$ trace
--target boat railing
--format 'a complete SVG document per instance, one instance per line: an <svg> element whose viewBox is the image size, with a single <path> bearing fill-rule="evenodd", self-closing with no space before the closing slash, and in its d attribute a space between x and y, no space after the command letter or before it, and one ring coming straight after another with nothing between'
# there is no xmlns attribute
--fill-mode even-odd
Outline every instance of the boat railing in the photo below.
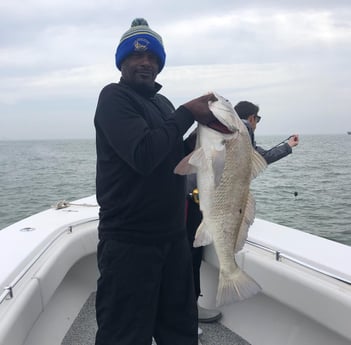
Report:
<svg viewBox="0 0 351 345"><path fill-rule="evenodd" d="M41 250L25 267L11 283L3 288L3 292L0 295L0 305L6 300L11 300L14 296L14 289L21 280L30 270L53 244L56 241L64 234L69 234L73 232L73 227L74 227L92 222L96 222L97 219L90 219L92 220L84 221L80 222L73 225L67 226L57 233Z"/></svg>
<svg viewBox="0 0 351 345"><path fill-rule="evenodd" d="M251 240L246 240L246 243L252 246L260 249L274 255L276 261L280 261L284 259L323 275L334 279L346 284L351 285L351 280L345 278L333 273L317 267L278 250L263 245ZM73 227L69 226L57 234L34 258L25 268L13 281L12 283L7 286L3 288L3 292L0 296L0 304L4 302L4 300L12 299L14 294L13 290L20 281L33 266L48 249L59 237L66 233L70 233L73 231ZM96 219L87 221L74 225L79 225L91 222L96 221Z"/></svg>
<svg viewBox="0 0 351 345"><path fill-rule="evenodd" d="M346 284L351 285L351 280L320 268L316 267L316 266L303 261L291 255L286 254L278 250L273 249L268 247L268 246L263 245L251 240L246 240L246 243L254 247L258 248L271 254L274 255L276 261L280 261L283 259L287 260L293 263L308 269L339 281Z"/></svg>

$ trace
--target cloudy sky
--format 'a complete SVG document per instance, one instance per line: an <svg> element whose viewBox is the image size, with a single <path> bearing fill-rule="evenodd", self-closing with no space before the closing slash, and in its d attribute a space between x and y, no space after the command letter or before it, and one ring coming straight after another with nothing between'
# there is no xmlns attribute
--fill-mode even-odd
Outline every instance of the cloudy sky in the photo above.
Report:
<svg viewBox="0 0 351 345"><path fill-rule="evenodd" d="M145 17L151 27L163 37L167 56L166 66L157 79L163 86L162 92L177 106L210 90L215 90L236 104L239 100L249 100L260 105L262 118L256 134L329 134L344 133L351 128L350 96L351 90L351 2L347 0L275 0L203 0L199 2L184 0L171 1L161 0L0 0L0 139L94 138L93 118L98 95L103 85L119 80L120 74L114 64L114 52L121 36L129 27L134 17Z"/></svg>

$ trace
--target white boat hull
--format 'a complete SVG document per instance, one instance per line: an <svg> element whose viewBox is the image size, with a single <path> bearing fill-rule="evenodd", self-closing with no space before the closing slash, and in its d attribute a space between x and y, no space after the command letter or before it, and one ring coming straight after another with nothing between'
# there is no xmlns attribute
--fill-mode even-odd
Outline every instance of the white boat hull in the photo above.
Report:
<svg viewBox="0 0 351 345"><path fill-rule="evenodd" d="M250 231L249 240L260 246L247 243L237 257L239 265L257 280L263 289L262 293L247 300L222 307L223 318L221 322L253 345L305 345L346 345L351 343L351 331L350 325L351 304L351 270L348 266L351 261L351 247L340 244L272 223L256 220ZM59 210L52 209L33 216L0 231L0 345L59 345L88 297L96 290L97 271L96 256L98 213L95 196L77 201L85 206L72 206ZM218 276L218 262L213 247L207 246L205 252L201 275L203 295L199 303L205 307L214 307ZM33 228L33 231L19 231L25 228ZM309 266L305 267L300 262Z"/></svg>

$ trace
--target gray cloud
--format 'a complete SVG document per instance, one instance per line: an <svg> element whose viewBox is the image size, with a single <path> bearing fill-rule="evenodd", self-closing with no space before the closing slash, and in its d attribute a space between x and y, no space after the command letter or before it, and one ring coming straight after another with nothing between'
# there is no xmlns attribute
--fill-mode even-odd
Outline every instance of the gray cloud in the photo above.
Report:
<svg viewBox="0 0 351 345"><path fill-rule="evenodd" d="M351 75L349 64L351 52L351 4L347 1L236 1L224 0L196 3L155 1L151 7L147 1L137 0L132 4L128 1L52 1L32 0L24 2L3 0L0 5L0 121L0 138L73 137L89 137L93 136L92 118L98 94L103 84L120 79L114 64L114 53L121 34L128 29L133 18L143 16L148 20L151 27L163 36L167 53L167 66L158 79L164 84L163 92L177 105L210 89L215 89L234 102L244 98L260 104L265 119L260 126L260 134L279 134L297 130L303 133L340 133L345 131L345 123L349 123L347 115Z"/></svg>

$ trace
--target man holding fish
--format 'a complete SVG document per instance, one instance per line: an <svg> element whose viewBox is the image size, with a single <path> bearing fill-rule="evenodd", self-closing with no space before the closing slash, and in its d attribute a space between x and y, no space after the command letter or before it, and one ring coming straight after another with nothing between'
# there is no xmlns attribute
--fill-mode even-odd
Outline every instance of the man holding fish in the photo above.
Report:
<svg viewBox="0 0 351 345"><path fill-rule="evenodd" d="M98 327L95 345L120 345L151 344L153 337L158 344L177 345L198 345L198 326L197 309L192 271L192 263L185 225L185 210L186 178L173 173L174 168L184 156L183 136L195 120L204 125L215 119L209 108L209 102L217 100L212 93L192 100L175 109L167 98L158 93L162 86L154 81L165 65L165 53L161 36L149 28L145 19L134 19L131 27L122 37L118 45L115 57L116 65L121 72L120 83L112 83L104 87L99 96L94 121L96 132L97 167L96 182L96 195L100 207L98 233L99 239L97 257L100 276L97 283L96 306L96 316Z"/></svg>

